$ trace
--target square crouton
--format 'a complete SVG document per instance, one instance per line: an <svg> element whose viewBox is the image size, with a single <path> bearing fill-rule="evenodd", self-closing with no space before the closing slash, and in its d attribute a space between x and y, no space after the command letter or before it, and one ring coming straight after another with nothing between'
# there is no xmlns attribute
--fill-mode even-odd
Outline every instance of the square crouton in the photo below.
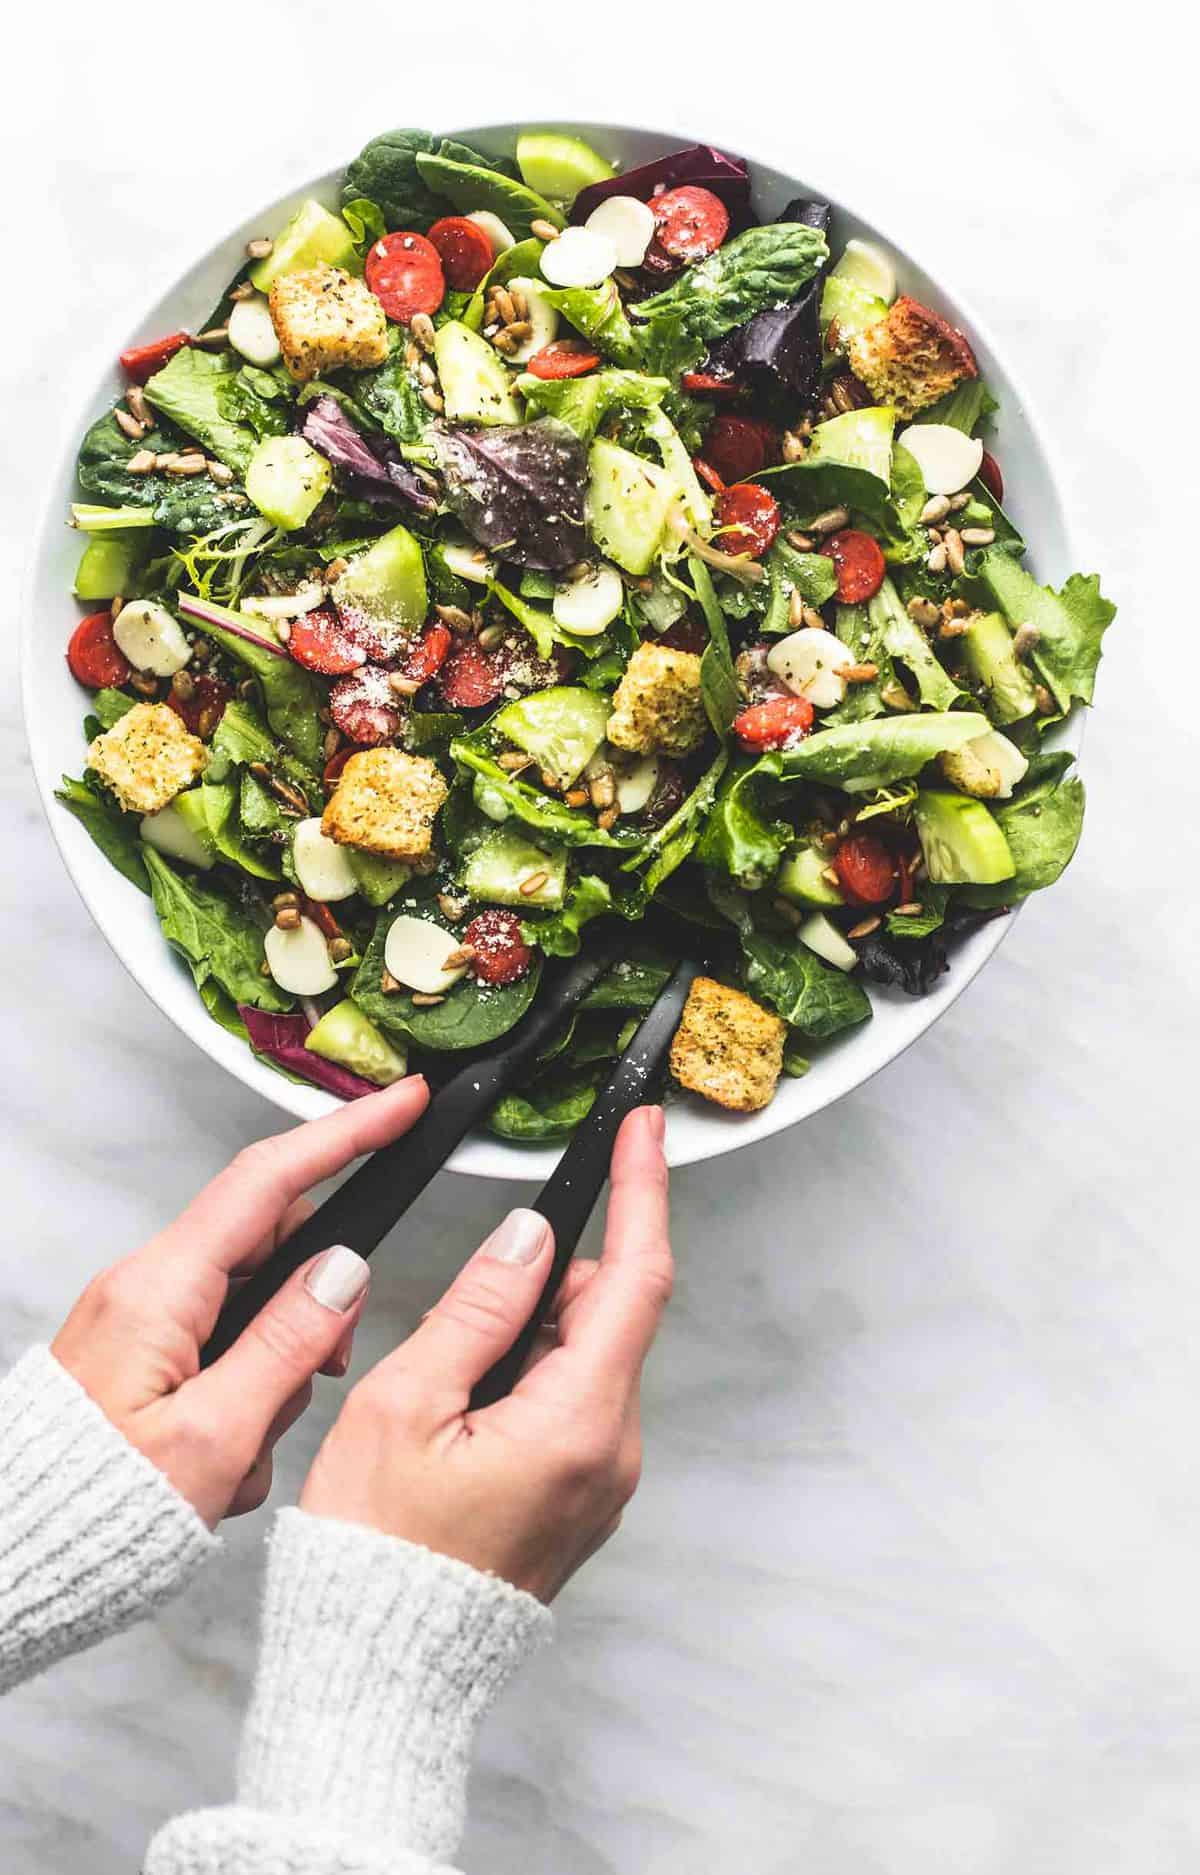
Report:
<svg viewBox="0 0 1200 1875"><path fill-rule="evenodd" d="M613 697L613 711L607 726L607 739L615 746L631 752L683 755L697 747L703 740L708 726L701 694L701 660L698 655L651 643L642 643L634 653Z"/></svg>
<svg viewBox="0 0 1200 1875"><path fill-rule="evenodd" d="M336 267L324 264L278 276L269 290L270 312L287 370L293 379L302 383L345 366L359 370L383 363L388 355L386 318L381 304L361 280Z"/></svg>
<svg viewBox="0 0 1200 1875"><path fill-rule="evenodd" d="M447 784L435 764L426 757L413 756L391 747L378 747L354 753L346 763L322 819L322 831L339 843L387 858L418 864L431 853L433 822L448 793Z"/></svg>
<svg viewBox="0 0 1200 1875"><path fill-rule="evenodd" d="M89 748L89 765L111 790L126 811L145 815L157 812L197 778L206 765L208 753L203 743L187 730L179 715L165 704L135 704L114 726L96 738Z"/></svg>
<svg viewBox="0 0 1200 1875"><path fill-rule="evenodd" d="M953 389L961 380L978 377L978 366L966 337L933 311L905 295L894 301L885 318L857 333L847 343L847 358L854 373L870 390L877 403L892 405L900 416L909 419Z"/></svg>
<svg viewBox="0 0 1200 1875"><path fill-rule="evenodd" d="M680 1085L729 1110L752 1113L770 1104L782 1067L786 1024L744 993L706 977L697 977L692 983L670 1053L670 1068Z"/></svg>

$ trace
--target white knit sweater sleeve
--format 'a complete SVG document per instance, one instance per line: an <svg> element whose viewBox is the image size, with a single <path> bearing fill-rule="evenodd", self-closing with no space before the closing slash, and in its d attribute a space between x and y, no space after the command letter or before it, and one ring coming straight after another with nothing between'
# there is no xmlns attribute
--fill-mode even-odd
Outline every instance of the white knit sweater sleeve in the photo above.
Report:
<svg viewBox="0 0 1200 1875"><path fill-rule="evenodd" d="M548 1636L552 1620L541 1603L502 1581L408 1543L362 1528L285 1509L277 1520L270 1551L258 1675L240 1753L237 1805L177 1817L153 1839L143 1875L430 1875L455 1854L462 1832L469 1757L477 1724L517 1665Z"/></svg>
<svg viewBox="0 0 1200 1875"><path fill-rule="evenodd" d="M136 1451L45 1346L28 1351L0 1384L0 1691L5 1691L62 1658L142 1619L179 1590L218 1543L197 1514L149 1461Z"/></svg>

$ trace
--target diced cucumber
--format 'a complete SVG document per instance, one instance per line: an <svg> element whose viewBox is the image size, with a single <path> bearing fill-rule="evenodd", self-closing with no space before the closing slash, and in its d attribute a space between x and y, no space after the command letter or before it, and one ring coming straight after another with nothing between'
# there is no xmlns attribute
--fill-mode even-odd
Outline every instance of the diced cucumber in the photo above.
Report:
<svg viewBox="0 0 1200 1875"><path fill-rule="evenodd" d="M435 357L448 419L453 422L478 422L486 425L515 424L522 422L522 414L511 392L508 373L499 355L488 342L460 321L451 320L438 327L434 342Z"/></svg>
<svg viewBox="0 0 1200 1875"><path fill-rule="evenodd" d="M519 834L505 830L490 835L469 857L459 876L460 883L474 898L495 904L534 908L556 908L562 905L565 891L566 854L541 849ZM531 888L534 878L540 882Z"/></svg>
<svg viewBox="0 0 1200 1875"><path fill-rule="evenodd" d="M621 612L624 605L624 585L614 568L601 564L591 567L583 577L555 587L552 609L555 621L562 627L578 636L599 635Z"/></svg>
<svg viewBox="0 0 1200 1875"><path fill-rule="evenodd" d="M76 572L73 592L81 601L109 600L128 591L135 571L145 560L149 544L148 536L139 529L98 534L87 541Z"/></svg>
<svg viewBox="0 0 1200 1875"><path fill-rule="evenodd" d="M359 893L369 903L377 907L386 905L411 875L411 867L404 862L346 847L344 851L356 880Z"/></svg>
<svg viewBox="0 0 1200 1875"><path fill-rule="evenodd" d="M352 273L361 273L362 265L348 227L340 218L311 198L304 202L275 239L270 254L249 268L249 279L260 292L266 293L276 278L288 273L323 263L339 266Z"/></svg>
<svg viewBox="0 0 1200 1875"><path fill-rule="evenodd" d="M895 270L888 255L876 244L851 237L847 242L842 255L832 270L832 277L842 282L848 283L889 304L895 299L897 286Z"/></svg>
<svg viewBox="0 0 1200 1875"><path fill-rule="evenodd" d="M304 1046L323 1058L343 1067L380 1086L388 1086L405 1075L407 1068L406 1054L396 1047L369 1020L358 1005L347 998L324 1013L306 1037Z"/></svg>
<svg viewBox="0 0 1200 1875"><path fill-rule="evenodd" d="M419 542L404 526L398 525L379 537L366 551L355 556L333 586L332 593L338 611L375 627L386 640L411 636L424 622L428 606L423 557Z"/></svg>
<svg viewBox="0 0 1200 1875"><path fill-rule="evenodd" d="M245 487L250 499L266 519L288 531L303 527L332 484L332 471L328 460L297 435L264 437L257 445L246 470Z"/></svg>
<svg viewBox="0 0 1200 1875"><path fill-rule="evenodd" d="M526 132L518 138L516 149L517 163L523 179L530 189L553 200L570 202L585 186L612 178L616 172L611 165L584 141L571 135L548 132Z"/></svg>
<svg viewBox="0 0 1200 1875"><path fill-rule="evenodd" d="M914 816L929 879L934 884L994 884L1013 876L1016 868L1004 833L987 808L980 801L941 790L922 790L914 803Z"/></svg>
<svg viewBox="0 0 1200 1875"><path fill-rule="evenodd" d="M814 428L806 462L828 462L863 469L886 483L890 482L895 410L886 406L871 406L850 411L821 423Z"/></svg>
<svg viewBox="0 0 1200 1875"><path fill-rule="evenodd" d="M596 438L590 449L589 515L592 535L600 549L626 571L638 576L648 573L660 545L667 519L681 492L668 471L603 438Z"/></svg>
<svg viewBox="0 0 1200 1875"><path fill-rule="evenodd" d="M610 712L608 698L579 686L556 686L507 703L493 719L493 727L498 735L525 751L564 788L571 786L602 744Z"/></svg>
<svg viewBox="0 0 1200 1875"><path fill-rule="evenodd" d="M836 318L838 332L838 350L844 349L844 341L887 316L888 302L853 282L832 274L827 279L823 288L820 311L820 323L823 337Z"/></svg>
<svg viewBox="0 0 1200 1875"><path fill-rule="evenodd" d="M965 673L973 682L972 687L981 693L988 716L1001 727L1030 716L1037 708L1035 685L1014 652L1014 638L1002 613L992 612L975 615L960 641Z"/></svg>
<svg viewBox="0 0 1200 1875"><path fill-rule="evenodd" d="M859 963L857 954L842 933L822 911L815 911L798 926L797 936L810 950L837 969L849 972Z"/></svg>
<svg viewBox="0 0 1200 1875"><path fill-rule="evenodd" d="M160 853L202 870L209 870L215 862L215 849L209 834L202 804L194 795L189 806L189 796L185 792L156 812L143 818L139 830L141 839Z"/></svg>
<svg viewBox="0 0 1200 1875"><path fill-rule="evenodd" d="M829 869L829 860L814 847L804 844L797 847L784 861L775 882L777 892L789 901L799 904L821 907L842 905L845 901L841 890L824 876Z"/></svg>

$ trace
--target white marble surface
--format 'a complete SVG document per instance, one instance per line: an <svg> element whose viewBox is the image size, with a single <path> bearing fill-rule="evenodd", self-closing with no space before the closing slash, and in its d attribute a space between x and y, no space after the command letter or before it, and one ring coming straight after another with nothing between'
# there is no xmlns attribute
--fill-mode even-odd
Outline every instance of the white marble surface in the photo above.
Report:
<svg viewBox="0 0 1200 1875"><path fill-rule="evenodd" d="M77 393L76 340L145 297L243 208L340 159L386 123L553 115L658 120L753 149L756 125L789 126L797 163L902 233L982 308L1051 420L1086 556L1122 607L1085 752L1091 816L1078 860L941 1025L891 1070L801 1131L676 1178L679 1292L647 1382L647 1478L620 1538L562 1599L558 1647L532 1667L488 1725L475 1784L466 1865L498 1875L684 1875L717 1869L805 1875L1150 1875L1193 1867L1200 1838L1200 1479L1194 1459L1200 1290L1193 1225L1196 923L1195 571L1197 491L1194 403L1197 165L1191 49L1176 12L1154 2L1107 28L1096 9L1014 3L903 17L874 0L829 19L772 9L606 7L398 9L368 0L337 16L307 1L102 8L68 1L23 15L0 120L8 205L3 328L5 451L0 519L13 593L41 452ZM248 1138L272 1126L272 1111L209 1066L145 1001L94 934L53 850L30 784L6 638L0 773L11 860L1 876L7 972L0 1178L9 1230L0 1271L0 1357L49 1332L89 1273L144 1234ZM174 1808L224 1796L252 1657L262 1520L234 1527L223 1562L157 1624L53 1673L0 1708L0 1864L8 1875L119 1875ZM511 1191L448 1178L409 1219L404 1262L382 1260L360 1363L400 1337ZM338 1397L331 1383L284 1454L278 1490L290 1498Z"/></svg>

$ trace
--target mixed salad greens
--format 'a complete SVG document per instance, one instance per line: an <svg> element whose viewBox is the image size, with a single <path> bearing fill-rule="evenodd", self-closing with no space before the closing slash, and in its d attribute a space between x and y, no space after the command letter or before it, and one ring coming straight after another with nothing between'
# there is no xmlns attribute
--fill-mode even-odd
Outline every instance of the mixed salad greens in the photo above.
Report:
<svg viewBox="0 0 1200 1875"><path fill-rule="evenodd" d="M800 199L761 223L745 163L709 147L681 150L624 175L575 137L529 131L510 158L406 129L375 138L348 167L339 211L315 201L255 243L203 331L173 334L122 354L127 390L82 439L72 523L85 534L68 662L88 690L88 766L58 797L155 911L213 1018L282 1070L350 1097L419 1065L432 1072L503 1035L536 996L542 960L586 947L595 920L627 919L628 942L521 1091L500 1101L490 1124L505 1139L547 1141L569 1135L677 956L692 949L789 1026L784 1071L802 1074L815 1047L871 1015L868 982L922 995L939 979L954 938L1057 879L1079 840L1084 788L1043 732L1091 695L1112 610L1094 575L1038 585L982 435L995 408L965 337L898 289L888 255L865 241L838 242L827 204Z"/></svg>

